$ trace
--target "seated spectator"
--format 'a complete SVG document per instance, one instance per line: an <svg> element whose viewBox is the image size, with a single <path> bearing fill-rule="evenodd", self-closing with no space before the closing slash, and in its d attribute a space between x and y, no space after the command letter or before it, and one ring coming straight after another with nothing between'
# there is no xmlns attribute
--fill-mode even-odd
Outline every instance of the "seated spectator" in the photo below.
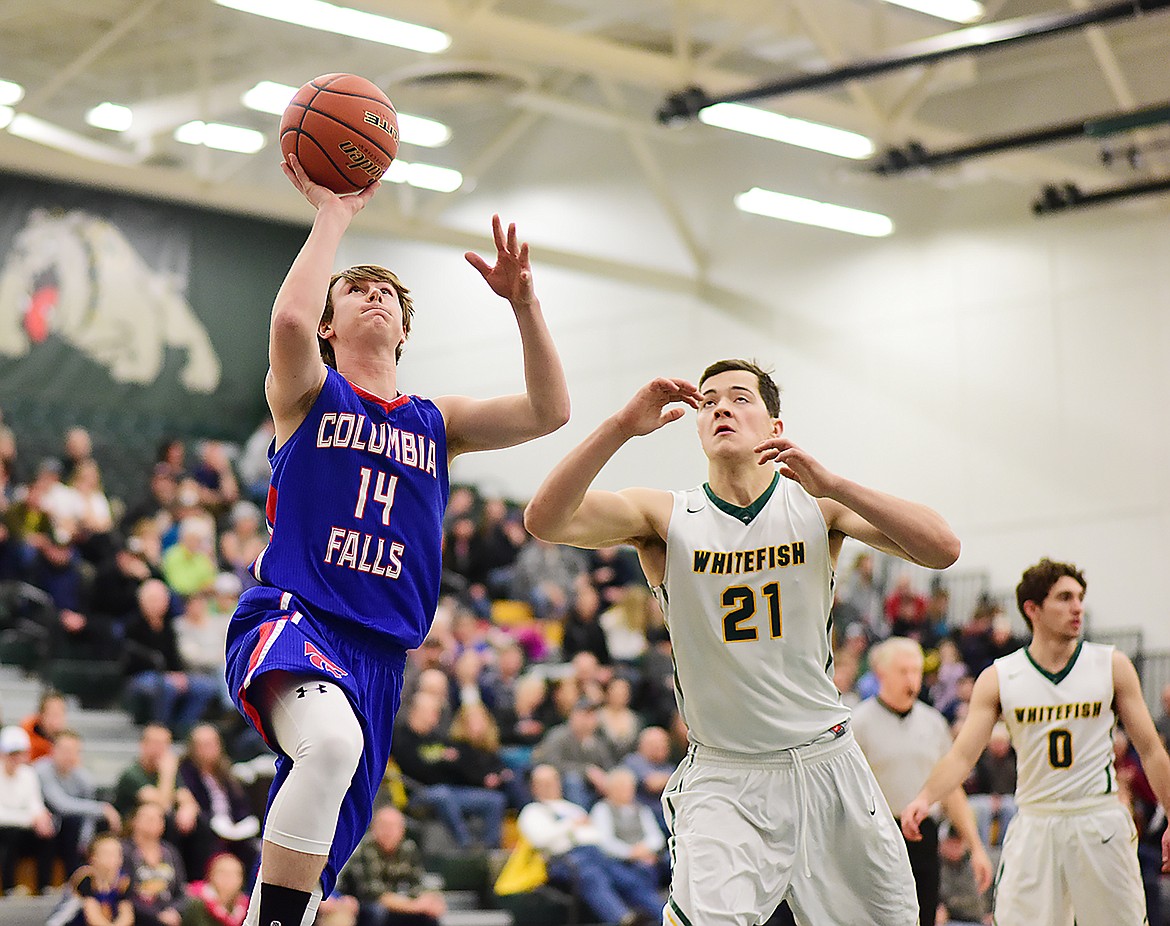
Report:
<svg viewBox="0 0 1170 926"><path fill-rule="evenodd" d="M606 686L614 674L610 667L602 664L595 654L585 649L576 653L570 661L572 673L571 677L577 684L578 699L584 698L600 705L604 700ZM575 701L567 703L570 709Z"/></svg>
<svg viewBox="0 0 1170 926"><path fill-rule="evenodd" d="M954 638L963 661L967 666L972 677L976 678L991 664L995 657L996 648L992 638L992 627L995 618L1002 614L1002 608L993 601L985 598L977 606L969 621L961 627Z"/></svg>
<svg viewBox="0 0 1170 926"><path fill-rule="evenodd" d="M620 759L634 749L642 725L641 718L630 708L631 688L629 681L622 677L615 677L610 679L605 688L603 701L598 713L599 733L609 744L614 757Z"/></svg>
<svg viewBox="0 0 1170 926"><path fill-rule="evenodd" d="M513 567L511 597L531 604L538 619L560 618L566 613L576 578L586 572L587 565L584 553L569 546L548 543L537 538L530 538L519 553Z"/></svg>
<svg viewBox="0 0 1170 926"><path fill-rule="evenodd" d="M636 800L637 778L628 767L618 767L609 772L604 798L590 810L590 819L601 835L600 848L611 857L618 860L636 876L645 879L648 890L654 890L669 874L669 862L664 853L667 841L651 809Z"/></svg>
<svg viewBox="0 0 1170 926"><path fill-rule="evenodd" d="M338 879L338 892L357 899L359 905L358 926L437 926L439 918L446 914L446 903L441 893L424 889L425 873L417 846L405 836L405 820L401 812L391 806L384 806L374 814L370 831L340 873Z"/></svg>
<svg viewBox="0 0 1170 926"><path fill-rule="evenodd" d="M601 665L609 666L611 659L605 633L599 621L601 598L587 574L581 574L574 580L572 597L564 621L564 634L561 645L562 658L569 662L580 652L590 652Z"/></svg>
<svg viewBox="0 0 1170 926"><path fill-rule="evenodd" d="M161 572L153 568L144 555L144 543L140 537L132 536L124 539L113 541L113 555L98 567L89 596L89 608L91 620L102 622L109 627L111 636L121 638L127 625L136 613L138 588L148 579L161 579Z"/></svg>
<svg viewBox="0 0 1170 926"><path fill-rule="evenodd" d="M637 782L637 797L642 804L649 808L665 832L666 826L661 801L662 795L676 766L671 757L671 737L667 730L660 727L646 727L639 735L636 750L625 757L622 764L635 774Z"/></svg>
<svg viewBox="0 0 1170 926"><path fill-rule="evenodd" d="M969 852L960 834L945 822L940 828L939 838L940 871L939 894L939 906L935 922L952 926L981 926L988 921L990 910L986 896L979 891L971 864Z"/></svg>
<svg viewBox="0 0 1170 926"><path fill-rule="evenodd" d="M232 704L227 688L225 677L225 645L227 629L232 615L212 612L212 596L209 592L193 594L187 598L183 612L175 618L174 622L178 652L188 673L205 677L213 682L220 705L227 709ZM215 583L232 583L234 588L239 582L232 573L221 573Z"/></svg>
<svg viewBox="0 0 1170 926"><path fill-rule="evenodd" d="M239 579L241 590L259 584L250 570L252 564L267 546L268 538L260 508L248 501L239 501L232 507L228 527L221 535L219 540L220 556L226 568Z"/></svg>
<svg viewBox="0 0 1170 926"><path fill-rule="evenodd" d="M135 926L134 912L130 897L130 878L123 870L124 855L121 840L113 832L96 835L90 843L87 854L88 864L77 869L70 880L66 894L59 906L50 915L45 926Z"/></svg>
<svg viewBox="0 0 1170 926"><path fill-rule="evenodd" d="M166 584L179 595L185 596L210 589L218 572L214 556L214 526L210 520L196 515L190 515L180 520L178 532L178 541L167 549L163 555L162 569Z"/></svg>
<svg viewBox="0 0 1170 926"><path fill-rule="evenodd" d="M607 608L621 601L627 589L632 586L645 588L645 581L635 552L632 547L615 545L588 551L588 569L591 580L601 596L603 608Z"/></svg>
<svg viewBox="0 0 1170 926"><path fill-rule="evenodd" d="M505 795L512 806L518 809L528 802L528 796L522 782L501 759L499 731L494 719L483 703L467 702L456 713L450 729L450 739L458 751L458 762L464 773L467 784L500 792ZM498 841L491 846L499 847Z"/></svg>
<svg viewBox="0 0 1170 926"><path fill-rule="evenodd" d="M128 697L146 705L151 720L164 725L179 735L184 735L203 715L208 706L219 694L220 684L208 676L188 671L179 651L171 610L171 597L166 585L158 580L151 579L143 583L138 593L138 613L126 630L127 649Z"/></svg>
<svg viewBox="0 0 1170 926"><path fill-rule="evenodd" d="M662 904L657 892L641 877L600 849L601 835L583 807L562 798L559 773L552 765L540 764L532 770L531 787L535 800L522 810L518 822L520 833L544 857L550 881L573 890L601 923L612 924L659 923L662 916Z"/></svg>
<svg viewBox="0 0 1170 926"><path fill-rule="evenodd" d="M151 802L144 802L137 807L129 821L129 836L123 841L124 865L130 879L129 896L135 913L134 926L180 926L186 880L184 866L177 848L163 839L166 823L163 807Z"/></svg>
<svg viewBox="0 0 1170 926"><path fill-rule="evenodd" d="M71 482L79 467L85 462L93 459L93 452L92 439L87 429L78 426L69 428L64 435L63 444L63 454L60 459L62 479L67 482Z"/></svg>
<svg viewBox="0 0 1170 926"><path fill-rule="evenodd" d="M513 569L517 557L529 537L523 526L520 512L510 511L505 501L497 497L485 499L476 533L477 560L489 597L493 599L507 598L512 583Z"/></svg>
<svg viewBox="0 0 1170 926"><path fill-rule="evenodd" d="M110 552L110 534L114 526L110 503L102 488L100 467L92 458L78 462L70 481L70 486L76 494L78 505L78 515L74 538L83 556L91 562L101 562Z"/></svg>
<svg viewBox="0 0 1170 926"><path fill-rule="evenodd" d="M244 445L237 462L237 469L246 497L257 503L263 503L266 498L271 477L271 465L268 459L267 452L275 433L275 427L271 416L266 416L248 438Z"/></svg>
<svg viewBox="0 0 1170 926"><path fill-rule="evenodd" d="M486 695L484 673L485 657L476 649L465 649L456 658L452 671L452 688L455 706L470 704L484 704Z"/></svg>
<svg viewBox="0 0 1170 926"><path fill-rule="evenodd" d="M53 816L56 830L51 842L51 852L47 858L50 865L55 858L61 858L67 877L82 865L84 847L89 846L100 824L117 833L121 826L121 817L111 804L96 799L96 788L92 776L81 764L82 742L78 734L70 730L63 730L56 735L51 754L32 763L39 779L44 803Z"/></svg>
<svg viewBox="0 0 1170 926"><path fill-rule="evenodd" d="M525 656L522 647L511 639L496 650L494 662L485 669L481 685L484 701L492 712L498 717L501 712L513 706L515 695L515 687L525 667Z"/></svg>
<svg viewBox="0 0 1170 926"><path fill-rule="evenodd" d="M962 679L970 674L966 664L962 662L959 651L953 640L945 639L938 644L939 665L934 683L930 687L931 704L950 722L954 720L954 714L959 701L959 684Z"/></svg>
<svg viewBox="0 0 1170 926"><path fill-rule="evenodd" d="M490 848L499 847L506 800L502 793L483 786L468 786L466 773L461 766L459 750L439 733L440 705L435 696L420 690L412 698L404 720L397 722L394 733L392 753L404 775L422 786L410 799L432 808L447 826L461 849L471 849L474 842L464 817L479 817L483 822L483 843Z"/></svg>
<svg viewBox="0 0 1170 926"><path fill-rule="evenodd" d="M188 888L189 901L182 913L181 920L182 926L242 926L249 904L249 897L243 890L245 882L245 869L239 858L230 853L224 852L213 856L209 863L205 880L192 882Z"/></svg>
<svg viewBox="0 0 1170 926"><path fill-rule="evenodd" d="M616 762L609 744L597 733L598 725L596 705L583 699L574 706L566 723L553 727L537 745L532 753L532 761L553 766L558 771L558 789L563 788L565 796L571 803L588 808L595 802L605 783L606 773Z"/></svg>
<svg viewBox="0 0 1170 926"><path fill-rule="evenodd" d="M68 704L63 694L47 689L41 696L36 713L22 720L21 726L30 737L30 761L34 762L47 756L51 753L56 736L66 728Z"/></svg>
<svg viewBox="0 0 1170 926"><path fill-rule="evenodd" d="M235 778L218 730L210 724L200 724L193 728L188 737L186 755L179 765L178 782L196 799L203 817L218 840L212 851L233 853L250 870L258 856L257 838L260 832L260 821L253 811L242 784Z"/></svg>
<svg viewBox="0 0 1170 926"><path fill-rule="evenodd" d="M969 802L975 815L981 840L985 846L1001 845L1008 825L1016 814L1015 792L1017 779L1016 757L1006 725L1001 720L994 727L986 748L976 763L965 787L969 794Z"/></svg>
<svg viewBox="0 0 1170 926"><path fill-rule="evenodd" d="M29 763L29 738L25 730L16 725L0 728L0 876L4 889L10 893L15 890L17 861L24 856L33 856L39 860L43 858L54 832L52 817L44 805L38 777ZM38 865L37 886L38 893L48 885L49 879L43 865Z"/></svg>
<svg viewBox="0 0 1170 926"><path fill-rule="evenodd" d="M182 850L187 868L194 871L204 870L210 854L212 833L193 795L178 780L179 760L172 748L172 737L168 728L158 724L148 724L140 735L138 759L122 772L115 786L113 804L124 819L128 818L140 803L149 802L162 807L167 815L167 839Z"/></svg>
<svg viewBox="0 0 1170 926"><path fill-rule="evenodd" d="M222 514L239 499L239 486L233 470L226 445L219 440L202 440L198 446L198 461L190 474L199 487L201 506L217 516Z"/></svg>
<svg viewBox="0 0 1170 926"><path fill-rule="evenodd" d="M655 601L648 587L643 584L620 586L617 598L611 606L600 615L599 623L605 635L607 651L615 664L629 668L636 667L647 650L648 644L646 634Z"/></svg>
<svg viewBox="0 0 1170 926"><path fill-rule="evenodd" d="M502 741L501 757L514 772L520 773L527 769L533 747L542 739L547 729L542 716L542 708L546 698L547 684L542 675L530 673L521 677L516 683L513 703L510 708L504 708L495 713Z"/></svg>

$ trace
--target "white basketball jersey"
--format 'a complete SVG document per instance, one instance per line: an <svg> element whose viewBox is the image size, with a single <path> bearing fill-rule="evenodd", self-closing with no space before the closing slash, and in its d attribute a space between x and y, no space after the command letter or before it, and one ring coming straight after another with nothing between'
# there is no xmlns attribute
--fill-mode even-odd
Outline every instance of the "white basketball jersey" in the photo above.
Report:
<svg viewBox="0 0 1170 926"><path fill-rule="evenodd" d="M1112 665L1113 647L1081 641L1065 669L1054 676L1036 665L1026 647L994 661L998 677L1002 710L1017 757L1017 803L1024 805L1054 802L1084 801L1117 792L1112 736L1115 719L1113 708L1114 688Z"/></svg>
<svg viewBox="0 0 1170 926"><path fill-rule="evenodd" d="M826 525L817 503L799 484L777 475L768 491L749 508L739 508L712 496L706 486L672 494L674 501L667 534L667 559L664 584L655 589L667 622L673 649L677 703L695 743L740 753L763 753L804 745L850 717L831 679L830 614L833 578Z"/></svg>

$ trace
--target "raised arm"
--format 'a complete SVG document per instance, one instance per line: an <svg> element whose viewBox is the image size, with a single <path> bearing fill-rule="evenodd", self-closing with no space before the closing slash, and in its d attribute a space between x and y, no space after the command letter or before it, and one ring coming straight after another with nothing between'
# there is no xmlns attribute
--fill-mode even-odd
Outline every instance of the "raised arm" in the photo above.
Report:
<svg viewBox="0 0 1170 926"><path fill-rule="evenodd" d="M481 274L493 292L509 301L516 319L522 343L525 389L523 394L476 400L466 396L445 396L436 400L445 418L449 455L514 446L555 431L568 421L570 410L569 394L561 362L534 291L527 243L518 243L515 224L510 224L506 236L497 214L493 219L493 233L497 251L496 263L493 267L477 254L468 251L466 258Z"/></svg>
<svg viewBox="0 0 1170 926"><path fill-rule="evenodd" d="M919 824L928 814L932 805L961 785L986 747L994 726L1000 715L1000 702L997 669L992 665L981 673L974 687L967 716L951 749L935 766L919 794L903 810L901 817L902 829L907 838L914 840L921 839Z"/></svg>
<svg viewBox="0 0 1170 926"><path fill-rule="evenodd" d="M266 394L276 427L276 439L278 446L290 437L307 413L324 382L325 367L319 353L317 333L339 244L352 219L369 201L379 184L375 183L356 194L339 195L309 180L296 158L290 155L290 161L281 163L282 171L317 211L311 231L279 289L272 309L269 348L270 369L266 381Z"/></svg>
<svg viewBox="0 0 1170 926"><path fill-rule="evenodd" d="M587 489L608 460L631 438L649 433L683 416L685 409L676 403L697 407L699 397L692 383L661 377L643 386L619 412L604 421L556 466L535 493L525 512L525 525L531 533L544 540L588 548L628 543L639 546L653 540L663 541L670 511L670 496L666 492L647 489L627 489L620 492L591 491Z"/></svg>
<svg viewBox="0 0 1170 926"><path fill-rule="evenodd" d="M1115 708L1127 735L1139 754L1143 771L1164 810L1170 811L1170 758L1154 724L1143 696L1138 676L1132 663L1126 655L1114 650L1112 663L1114 683ZM1170 827L1162 838L1162 871L1170 871Z"/></svg>
<svg viewBox="0 0 1170 926"><path fill-rule="evenodd" d="M828 527L880 550L929 568L940 569L950 566L959 556L960 542L941 515L924 505L899 498L861 485L830 472L809 454L783 436L763 441L756 449L761 454L759 463L778 462L780 474L798 482L812 495L818 499Z"/></svg>

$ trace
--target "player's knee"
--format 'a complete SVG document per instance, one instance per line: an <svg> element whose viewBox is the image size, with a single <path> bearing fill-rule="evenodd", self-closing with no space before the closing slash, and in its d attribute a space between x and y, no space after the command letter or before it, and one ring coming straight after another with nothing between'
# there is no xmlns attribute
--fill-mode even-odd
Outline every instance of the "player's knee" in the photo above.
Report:
<svg viewBox="0 0 1170 926"><path fill-rule="evenodd" d="M341 778L348 782L358 767L364 747L364 736L358 720L350 714L348 718L341 718L307 737L300 754L296 759L298 763L311 767L320 775L330 779Z"/></svg>

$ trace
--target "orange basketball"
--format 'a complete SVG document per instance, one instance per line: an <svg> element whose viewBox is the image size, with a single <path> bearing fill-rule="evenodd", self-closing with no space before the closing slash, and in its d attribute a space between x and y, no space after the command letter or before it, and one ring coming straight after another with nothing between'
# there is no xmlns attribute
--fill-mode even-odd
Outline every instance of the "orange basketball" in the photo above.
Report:
<svg viewBox="0 0 1170 926"><path fill-rule="evenodd" d="M388 97L372 82L352 74L335 73L317 77L301 87L283 113L280 126L280 143L283 156L295 155L311 180L338 193L356 192L381 178L398 152L399 136L396 111Z"/></svg>

